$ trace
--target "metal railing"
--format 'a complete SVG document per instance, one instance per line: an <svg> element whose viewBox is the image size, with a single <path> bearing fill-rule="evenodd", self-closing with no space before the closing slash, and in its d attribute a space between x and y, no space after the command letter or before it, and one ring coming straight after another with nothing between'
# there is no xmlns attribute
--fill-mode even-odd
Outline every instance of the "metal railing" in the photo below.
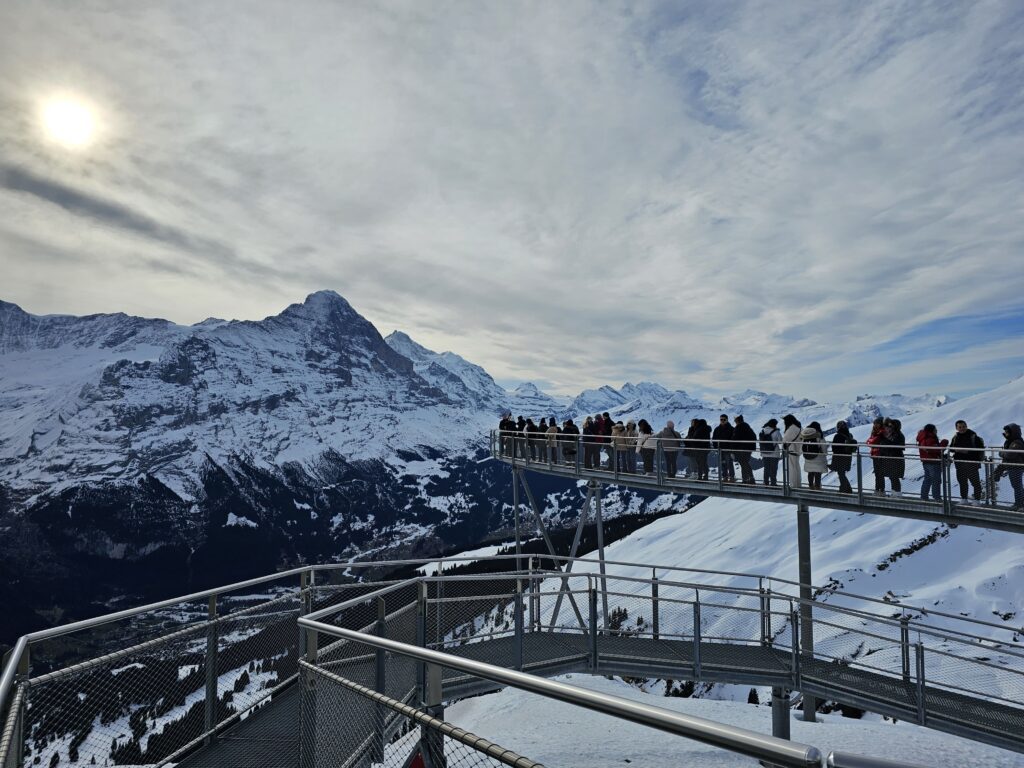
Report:
<svg viewBox="0 0 1024 768"><path fill-rule="evenodd" d="M338 576L433 560L333 564L292 570L39 632L21 638L9 654L0 677L0 767L48 763L58 754L63 764L114 761L159 766L215 739L217 734L292 684L299 674L299 656L309 651L308 621L363 635L371 633L408 645L457 655L486 642L488 658L508 668L552 675L567 669L659 676L666 669L675 677L778 685L854 704L1013 748L1021 741L979 720L979 712L992 711L1024 722L1023 629L829 589L809 589L819 600L802 601L800 583L768 576L605 561L612 571L597 573L598 560L547 556L528 559L526 570L479 575L440 574L391 583L338 582ZM314 641L317 667L407 704L424 688L423 674L413 660L386 662L340 637L328 643ZM810 608L813 651L801 644L801 608ZM454 665L447 668L443 682L453 690L469 690ZM881 694L857 688L866 680L880 687ZM561 570L540 570L540 563L559 563ZM514 568L515 555L494 557Z"/></svg>
<svg viewBox="0 0 1024 768"><path fill-rule="evenodd" d="M488 436L491 455L514 466L579 478L671 489L681 493L734 496L772 501L787 501L842 508L862 507L867 511L911 510L936 518L1024 530L1024 457L995 448L973 449L908 445L836 444L827 440L780 443L771 451L761 451L755 442L728 440L681 440L646 437L643 447L637 447L636 438L603 438L581 435L559 435L552 438L524 437L522 433L492 430Z"/></svg>

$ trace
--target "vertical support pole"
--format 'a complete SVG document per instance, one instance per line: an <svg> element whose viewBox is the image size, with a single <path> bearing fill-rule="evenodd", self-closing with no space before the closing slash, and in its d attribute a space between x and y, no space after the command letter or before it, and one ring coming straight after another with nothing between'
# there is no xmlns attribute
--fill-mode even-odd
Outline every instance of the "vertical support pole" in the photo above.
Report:
<svg viewBox="0 0 1024 768"><path fill-rule="evenodd" d="M212 623L207 629L207 643L205 659L205 689L204 730L207 734L204 740L204 744L209 745L213 740L212 732L216 724L218 696L218 681L217 662L218 640L218 626L215 622L217 618L217 597L213 594L208 601L208 621Z"/></svg>
<svg viewBox="0 0 1024 768"><path fill-rule="evenodd" d="M915 646L916 677L917 699L917 706L918 724L922 726L926 724L925 675L924 650L923 644L919 641Z"/></svg>
<svg viewBox="0 0 1024 768"><path fill-rule="evenodd" d="M760 609L761 623L761 645L767 647L770 643L771 634L770 615L770 598L763 586L759 586Z"/></svg>
<svg viewBox="0 0 1024 768"><path fill-rule="evenodd" d="M300 729L299 762L300 768L311 768L316 765L317 724L318 714L316 696L316 681L315 674L307 668L300 668L300 684L302 693L300 700ZM318 656L318 633L314 630L307 630L304 648L300 649L308 664L316 665Z"/></svg>
<svg viewBox="0 0 1024 768"><path fill-rule="evenodd" d="M529 560L527 588L528 614L528 623L529 631L534 631L536 626L538 612L535 603L535 588L536 580L534 572L534 559L531 555Z"/></svg>
<svg viewBox="0 0 1024 768"><path fill-rule="evenodd" d="M699 596L699 592L695 590L695 600L693 604L693 654L694 676L695 682L699 681L702 675L701 668L701 616Z"/></svg>
<svg viewBox="0 0 1024 768"><path fill-rule="evenodd" d="M427 636L428 622L428 582L420 580L417 584L416 634L416 645L421 648L426 648L428 644ZM426 664L421 661L416 661L416 699L422 706L426 705L427 688L426 673Z"/></svg>
<svg viewBox="0 0 1024 768"><path fill-rule="evenodd" d="M427 664L427 692L426 709L427 713L439 719L444 720L442 667L436 664ZM443 734L439 731L424 725L421 729L421 738L427 758L432 768L446 768L446 760L444 750Z"/></svg>
<svg viewBox="0 0 1024 768"><path fill-rule="evenodd" d="M434 642L435 642L435 649L442 650L444 642L443 625L442 619L444 607L443 599L444 595L443 566L443 561L439 563L437 574L438 578L434 580L437 600L435 614L436 614Z"/></svg>
<svg viewBox="0 0 1024 768"><path fill-rule="evenodd" d="M17 719L17 726L13 736L12 745L8 748L13 751L15 761L13 766L25 766L25 760L24 752L25 746L25 722L29 704L30 688L26 686L23 691L21 706L21 714ZM17 681L26 681L30 675L30 644L26 644L18 662ZM8 657L5 653L4 660L5 667Z"/></svg>
<svg viewBox="0 0 1024 768"><path fill-rule="evenodd" d="M603 621L606 627L609 619L607 589L605 554L603 522L601 496L601 485L593 480L594 489L596 533L599 558L599 569L601 576L601 586L603 617Z"/></svg>
<svg viewBox="0 0 1024 768"><path fill-rule="evenodd" d="M801 687L800 642L800 614L794 609L790 602L791 645L791 676L793 685L798 691Z"/></svg>
<svg viewBox="0 0 1024 768"><path fill-rule="evenodd" d="M384 753L386 719L388 710L382 704L375 704L375 738L371 750L371 762L382 762ZM386 652L381 648L376 648L375 653L375 669L374 690L379 693L386 694ZM376 635L383 638L387 637L386 622L386 604L384 598L378 597L376 601L377 608Z"/></svg>
<svg viewBox="0 0 1024 768"><path fill-rule="evenodd" d="M941 456L943 495L942 501L944 514L951 517L953 511L952 492L952 463L949 455L944 448Z"/></svg>
<svg viewBox="0 0 1024 768"><path fill-rule="evenodd" d="M812 606L813 597L812 588L813 579L812 575L809 518L809 510L806 504L800 503L797 509L799 577L800 585L800 653L813 658L814 650L814 632ZM816 699L803 695L803 719L808 722L815 722Z"/></svg>
<svg viewBox="0 0 1024 768"><path fill-rule="evenodd" d="M592 584L588 589L589 605L589 628L590 662L590 668L592 672L596 672L598 664L598 638L597 615L597 591Z"/></svg>
<svg viewBox="0 0 1024 768"><path fill-rule="evenodd" d="M771 704L772 712L772 735L777 738L789 740L791 736L789 710L789 693L785 688L779 687L772 687L772 694Z"/></svg>
<svg viewBox="0 0 1024 768"><path fill-rule="evenodd" d="M581 453L582 451L581 436L577 435L574 438L576 450L575 455L575 475L579 478L581 471Z"/></svg>
<svg viewBox="0 0 1024 768"><path fill-rule="evenodd" d="M518 470L513 466L513 498L514 516L515 538L516 568L517 572L521 570L521 535L520 512Z"/></svg>
<svg viewBox="0 0 1024 768"><path fill-rule="evenodd" d="M516 584L514 602L514 653L515 669L519 671L523 670L524 640L524 614L523 585L521 579L517 579Z"/></svg>
<svg viewBox="0 0 1024 768"><path fill-rule="evenodd" d="M783 481L783 497L789 497L791 493L791 481L789 469L789 446L783 443L781 446L781 458Z"/></svg>
<svg viewBox="0 0 1024 768"><path fill-rule="evenodd" d="M312 608L312 590L310 584L310 580L315 571L309 570L300 573L300 616L304 616L311 612ZM298 654L300 655L304 652L306 632L305 628L300 626L298 634Z"/></svg>
<svg viewBox="0 0 1024 768"><path fill-rule="evenodd" d="M857 469L857 475L858 491L857 489L858 505L862 506L864 502L864 486L863 463L863 456L861 452L861 446L857 445L856 451Z"/></svg>
<svg viewBox="0 0 1024 768"><path fill-rule="evenodd" d="M900 619L900 638L902 675L904 682L910 683L910 654L908 617L902 616Z"/></svg>
<svg viewBox="0 0 1024 768"><path fill-rule="evenodd" d="M717 459L718 488L720 491L724 489L723 466L724 467L721 447L720 444L716 453Z"/></svg>
<svg viewBox="0 0 1024 768"><path fill-rule="evenodd" d="M658 485L660 486L664 484L664 476L665 478L664 465L665 453L662 439L656 439L656 477Z"/></svg>
<svg viewBox="0 0 1024 768"><path fill-rule="evenodd" d="M660 634L659 585L656 575L656 571L652 571L651 594L652 592L652 631L654 640L660 640Z"/></svg>

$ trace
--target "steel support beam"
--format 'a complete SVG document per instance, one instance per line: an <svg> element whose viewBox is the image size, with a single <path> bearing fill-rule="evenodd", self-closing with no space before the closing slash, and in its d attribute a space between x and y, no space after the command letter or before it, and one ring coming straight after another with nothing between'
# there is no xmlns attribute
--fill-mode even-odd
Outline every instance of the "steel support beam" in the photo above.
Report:
<svg viewBox="0 0 1024 768"><path fill-rule="evenodd" d="M596 531L599 561L599 569L601 576L601 585L603 620L606 628L609 620L605 556L603 522L601 498L601 485L597 480L592 480L588 483L594 486L594 491Z"/></svg>
<svg viewBox="0 0 1024 768"><path fill-rule="evenodd" d="M809 510L806 504L800 503L797 508L798 550L800 593L800 653L807 657L814 657L814 636L812 604L813 597L812 588L813 580L812 573L809 516ZM814 723L817 702L814 697L804 695L803 700L803 720Z"/></svg>

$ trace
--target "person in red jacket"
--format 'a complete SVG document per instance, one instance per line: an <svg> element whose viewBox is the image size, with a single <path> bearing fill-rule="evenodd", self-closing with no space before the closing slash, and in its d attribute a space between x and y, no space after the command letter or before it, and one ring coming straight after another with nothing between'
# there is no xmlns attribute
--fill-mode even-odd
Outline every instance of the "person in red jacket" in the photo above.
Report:
<svg viewBox="0 0 1024 768"><path fill-rule="evenodd" d="M949 445L948 439L939 440L936 425L927 423L917 434L917 441L919 448L919 454L924 472L924 476L919 497L923 500L929 500L929 492L933 500L938 501L942 500L941 486L942 458L943 449Z"/></svg>

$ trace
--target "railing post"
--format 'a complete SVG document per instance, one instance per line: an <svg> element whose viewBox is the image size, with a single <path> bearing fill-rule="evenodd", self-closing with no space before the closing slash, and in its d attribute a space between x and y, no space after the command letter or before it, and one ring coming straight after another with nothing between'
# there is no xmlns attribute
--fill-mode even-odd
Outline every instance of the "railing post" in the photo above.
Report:
<svg viewBox="0 0 1024 768"><path fill-rule="evenodd" d="M909 618L903 615L900 619L900 636L901 658L902 677L905 682L909 683L910 679L910 656L909 633Z"/></svg>
<svg viewBox="0 0 1024 768"><path fill-rule="evenodd" d="M766 647L771 645L772 641L771 630L771 625L770 590L766 590L763 586L759 588L761 620L761 645Z"/></svg>
<svg viewBox="0 0 1024 768"><path fill-rule="evenodd" d="M442 667L436 664L427 664L427 692L426 709L427 713L439 719L444 719L443 694L443 682ZM421 729L421 740L431 768L446 768L447 763L444 751L443 733L436 729L423 725Z"/></svg>
<svg viewBox="0 0 1024 768"><path fill-rule="evenodd" d="M656 439L656 477L658 485L663 485L664 481L664 461L665 455L663 443L664 441L660 439Z"/></svg>
<svg viewBox="0 0 1024 768"><path fill-rule="evenodd" d="M952 462L948 453L944 449L941 455L943 493L942 503L945 516L952 516L953 512L952 489Z"/></svg>
<svg viewBox="0 0 1024 768"><path fill-rule="evenodd" d="M582 442L580 435L575 435L574 438L576 449L574 467L576 477L580 476L581 470L581 464Z"/></svg>
<svg viewBox="0 0 1024 768"><path fill-rule="evenodd" d="M218 697L218 683L217 660L218 651L217 598L214 594L208 601L208 620L210 624L207 630L207 642L205 660L205 689L204 730L207 734L203 742L208 746L213 740L212 732L216 724Z"/></svg>
<svg viewBox="0 0 1024 768"><path fill-rule="evenodd" d="M312 768L316 763L316 738L317 728L316 721L318 717L316 694L316 678L312 671L300 668L299 684L302 688L302 694L300 698L300 728L299 761L300 768ZM318 634L316 630L307 630L305 637L305 646L299 650L309 665L316 665L318 657Z"/></svg>
<svg viewBox="0 0 1024 768"><path fill-rule="evenodd" d="M717 471L718 476L717 480L718 488L721 492L724 488L723 467L722 451L720 445L716 453Z"/></svg>
<svg viewBox="0 0 1024 768"><path fill-rule="evenodd" d="M529 631L534 631L537 623L537 616L538 612L535 603L535 585L536 579L534 573L534 557L530 556L528 564L529 565L528 572L529 577L527 582L528 617L528 623Z"/></svg>
<svg viewBox="0 0 1024 768"><path fill-rule="evenodd" d="M788 456L789 458L789 446L784 443L781 446L781 457L783 481L783 496L788 498L791 494L791 489L789 465Z"/></svg>
<svg viewBox="0 0 1024 768"><path fill-rule="evenodd" d="M915 644L916 677L917 699L917 708L918 724L923 726L926 722L925 677L924 646L920 641Z"/></svg>
<svg viewBox="0 0 1024 768"><path fill-rule="evenodd" d="M651 590L652 594L652 631L654 640L660 639L659 594L659 586L655 570L652 574Z"/></svg>
<svg viewBox="0 0 1024 768"><path fill-rule="evenodd" d="M598 665L598 636L597 613L597 589L592 585L588 589L589 607L589 621L590 625L589 630L590 669L595 673Z"/></svg>
<svg viewBox="0 0 1024 768"><path fill-rule="evenodd" d="M856 449L857 465L857 477L858 489L857 496L858 505L863 506L864 500L864 486L863 463L863 456L861 450L861 446L857 445Z"/></svg>
<svg viewBox="0 0 1024 768"><path fill-rule="evenodd" d="M514 602L514 651L515 669L519 671L523 670L524 616L523 589L521 579L517 579L516 582Z"/></svg>
<svg viewBox="0 0 1024 768"><path fill-rule="evenodd" d="M772 735L777 738L789 740L791 736L789 710L789 697L788 692L785 688L779 687L772 687L772 694L771 704L772 712Z"/></svg>
<svg viewBox="0 0 1024 768"><path fill-rule="evenodd" d="M800 640L801 652L812 659L814 652L814 631L812 607L813 600L810 529L809 522L809 509L805 503L799 503L797 507L798 541L798 558L801 625L801 636ZM803 719L808 722L815 722L816 700L804 694L803 701Z"/></svg>
<svg viewBox="0 0 1024 768"><path fill-rule="evenodd" d="M416 644L423 649L428 646L427 637L429 584L425 581L418 581L417 586L417 603ZM416 661L416 692L418 701L425 706L427 693L426 666L424 662Z"/></svg>
<svg viewBox="0 0 1024 768"><path fill-rule="evenodd" d="M800 659L800 616L790 603L791 643L791 650L792 654L791 663L791 669L793 688L800 690L802 679Z"/></svg>
<svg viewBox="0 0 1024 768"><path fill-rule="evenodd" d="M375 738L371 750L371 762L382 762L385 748L385 728L388 709L378 702L375 706ZM384 649L378 647L375 651L375 673L374 690L379 693L386 694L386 653ZM378 597L376 601L377 608L376 635L383 638L387 638L386 619L386 604L384 598Z"/></svg>
<svg viewBox="0 0 1024 768"><path fill-rule="evenodd" d="M513 467L513 497L514 515L515 537L516 571L522 571L521 554L521 529L520 512L519 489L519 470Z"/></svg>
<svg viewBox="0 0 1024 768"><path fill-rule="evenodd" d="M693 604L693 654L694 674L695 682L701 678L701 616L699 596L699 592L695 590L695 600Z"/></svg>

